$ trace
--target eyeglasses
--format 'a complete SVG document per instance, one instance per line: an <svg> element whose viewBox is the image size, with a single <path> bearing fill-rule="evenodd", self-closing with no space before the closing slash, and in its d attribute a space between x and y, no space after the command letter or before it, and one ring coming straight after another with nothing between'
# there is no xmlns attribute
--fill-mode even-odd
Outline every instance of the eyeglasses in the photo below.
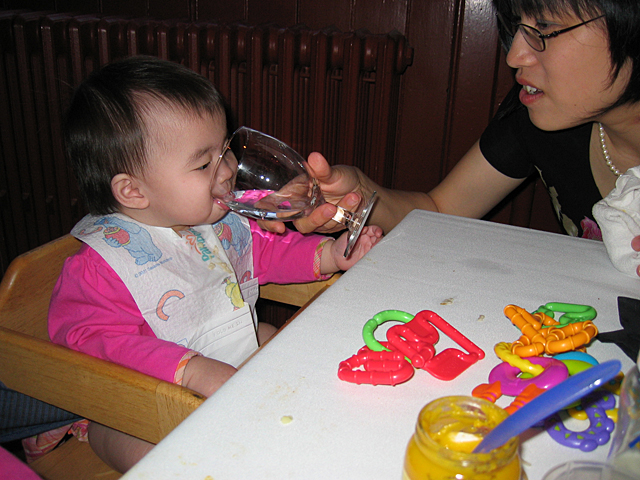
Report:
<svg viewBox="0 0 640 480"><path fill-rule="evenodd" d="M509 50L512 44L514 38L518 31L522 32L524 38L528 45L535 50L542 53L546 48L546 39L552 38L604 17L604 14L581 23L559 30L552 32L548 34L544 34L537 29L531 26L522 23L514 24L506 20L502 15L498 13L499 27L501 40L506 49Z"/></svg>

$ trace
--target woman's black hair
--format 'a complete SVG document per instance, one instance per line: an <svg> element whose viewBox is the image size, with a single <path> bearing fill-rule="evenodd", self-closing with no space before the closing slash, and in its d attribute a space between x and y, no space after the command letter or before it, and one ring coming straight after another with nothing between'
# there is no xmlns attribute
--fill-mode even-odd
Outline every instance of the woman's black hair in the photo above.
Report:
<svg viewBox="0 0 640 480"><path fill-rule="evenodd" d="M75 173L84 202L91 213L98 215L112 213L118 211L118 204L112 193L111 179L119 173L142 176L147 159L147 134L145 122L153 105L164 105L203 116L225 115L226 106L223 99L208 79L178 64L153 57L143 57L137 56L114 62L91 74L76 89L65 119L65 137L67 154Z"/></svg>
<svg viewBox="0 0 640 480"><path fill-rule="evenodd" d="M516 23L523 16L540 17L546 14L571 14L585 21L600 15L605 15L602 20L606 23L609 41L609 49L613 68L611 82L616 79L624 65L629 61L632 69L629 83L620 98L612 105L606 109L609 110L621 105L640 101L640 0L494 0L494 5L497 11L506 19Z"/></svg>

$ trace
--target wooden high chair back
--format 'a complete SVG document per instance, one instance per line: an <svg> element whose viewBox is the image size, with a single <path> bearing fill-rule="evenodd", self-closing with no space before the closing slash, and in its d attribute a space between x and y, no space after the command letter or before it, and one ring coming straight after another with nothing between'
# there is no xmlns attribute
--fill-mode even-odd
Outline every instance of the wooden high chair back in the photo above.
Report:
<svg viewBox="0 0 640 480"><path fill-rule="evenodd" d="M189 389L154 378L133 370L51 343L47 331L47 314L51 294L65 259L77 251L82 243L69 234L15 258L0 283L0 379L7 387L89 419L156 444L204 401L204 397ZM332 277L329 281L295 285L269 285L261 287L261 297L300 306L310 301L336 279ZM110 471L113 476L106 476L109 469L95 457L102 470L97 473L87 471L83 478L118 478L120 474ZM38 470L38 463L62 449L58 448L32 464L34 469L48 479L53 480L57 476L48 470L51 466ZM74 467L64 467L59 478L68 478ZM84 443L82 457L95 454Z"/></svg>

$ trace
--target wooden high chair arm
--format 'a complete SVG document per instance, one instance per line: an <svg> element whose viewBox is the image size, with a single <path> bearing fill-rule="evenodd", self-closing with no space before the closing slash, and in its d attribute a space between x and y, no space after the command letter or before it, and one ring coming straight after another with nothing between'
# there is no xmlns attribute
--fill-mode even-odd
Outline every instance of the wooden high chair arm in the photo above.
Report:
<svg viewBox="0 0 640 480"><path fill-rule="evenodd" d="M24 334L0 327L0 379L7 387L155 444L163 438L205 400L203 396L189 389L154 378L133 370Z"/></svg>
<svg viewBox="0 0 640 480"><path fill-rule="evenodd" d="M336 273L329 279L322 281L298 284L287 284L283 285L277 284L267 284L260 286L260 298L295 306L302 307L314 299L315 296L323 291L338 280L342 274Z"/></svg>

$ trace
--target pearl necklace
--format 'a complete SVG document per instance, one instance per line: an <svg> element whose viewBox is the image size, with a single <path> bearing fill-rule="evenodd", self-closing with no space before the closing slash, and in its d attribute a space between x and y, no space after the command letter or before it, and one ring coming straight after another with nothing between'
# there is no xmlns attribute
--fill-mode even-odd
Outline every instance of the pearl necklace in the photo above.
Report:
<svg viewBox="0 0 640 480"><path fill-rule="evenodd" d="M612 172L614 174L619 177L621 174L620 170L614 165L609 154L605 141L605 132L603 127L601 123L598 123L599 129L599 134L602 150L605 160L606 164Z"/></svg>

